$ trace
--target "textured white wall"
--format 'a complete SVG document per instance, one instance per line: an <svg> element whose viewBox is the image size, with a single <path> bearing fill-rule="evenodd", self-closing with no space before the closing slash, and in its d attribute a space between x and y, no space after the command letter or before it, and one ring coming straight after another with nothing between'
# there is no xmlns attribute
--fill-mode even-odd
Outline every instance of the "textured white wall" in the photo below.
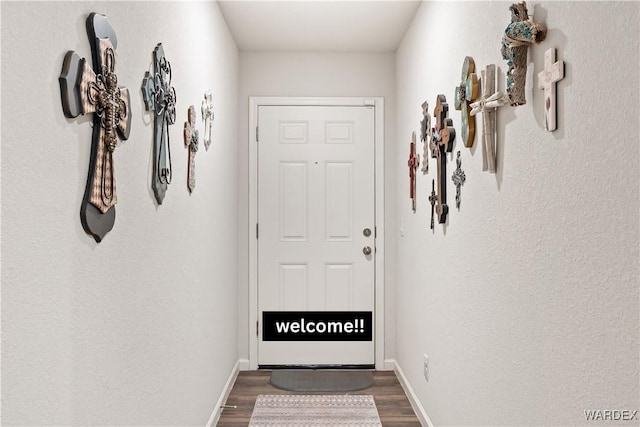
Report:
<svg viewBox="0 0 640 427"><path fill-rule="evenodd" d="M384 188L386 193L393 191L395 171L393 144L389 143L395 134L395 54L323 53L279 53L239 52L239 107L238 114L239 154L238 237L239 246L238 259L239 306L238 315L239 332L238 349L241 358L249 358L249 337L247 331L255 331L248 324L248 237L247 232L248 212L248 96L307 96L311 97L370 96L381 96L385 98L385 172L388 178ZM395 267L392 254L395 250L395 235L386 233L386 250L390 255L385 266L386 298L386 331L385 352L386 358L393 354L395 343L395 314L394 309L395 293L394 289ZM385 210L386 230L395 230L395 209L391 201Z"/></svg>
<svg viewBox="0 0 640 427"><path fill-rule="evenodd" d="M121 2L68 2L2 3L2 421L4 425L205 425L236 360L236 258L237 198L236 194L237 76L238 52L215 3ZM115 151L118 198L116 226L99 245L83 232L79 216L89 159L91 132L89 118L66 119L62 112L58 79L65 51L73 50L90 59L90 47L85 28L85 17L92 11L106 14L119 39L117 71L120 83L130 89L133 114L131 137ZM177 123L170 128L174 175L163 205L156 207L150 186L153 121L144 110L140 87L145 71L151 69L152 49L161 41L174 72L172 83L177 92ZM182 129L190 103L199 110L204 91L211 88L215 104L214 143L207 153L202 147L196 157L197 186L191 197L186 188L187 153L183 146ZM198 129L204 129L199 116Z"/></svg>
<svg viewBox="0 0 640 427"><path fill-rule="evenodd" d="M527 106L499 110L499 169L496 175L481 172L482 158L478 140L470 151L458 139L454 150L461 150L466 178L460 211L455 210L455 186L448 184L450 215L448 225L429 230L430 207L427 201L436 164L431 159L431 173L418 179L418 213L410 212L406 163L411 132L419 129L422 102L428 99L432 109L438 93L447 95L456 132L460 133L461 114L453 108L454 89L459 83L463 58L470 54L481 69L493 62L506 69L500 55L501 36L510 19L509 2L424 2L397 53L397 129L396 162L398 223L405 222L405 237L397 240L397 359L435 425L585 425L584 409L639 410L639 124L638 83L640 5L636 3L600 2L528 2L534 20L545 23L549 30L547 41L530 49L530 73L542 70L544 50L554 46L566 64L566 78L558 84L558 131L549 134L543 130L542 95L530 77ZM430 382L422 377L422 354L430 356ZM454 156L449 156L448 181L455 166Z"/></svg>

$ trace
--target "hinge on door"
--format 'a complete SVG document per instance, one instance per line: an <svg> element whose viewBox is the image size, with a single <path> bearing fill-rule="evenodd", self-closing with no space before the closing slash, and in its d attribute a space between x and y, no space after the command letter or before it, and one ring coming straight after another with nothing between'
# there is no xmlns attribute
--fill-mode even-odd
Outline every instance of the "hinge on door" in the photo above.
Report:
<svg viewBox="0 0 640 427"><path fill-rule="evenodd" d="M257 125L256 128L256 142L259 142L259 129Z"/></svg>
<svg viewBox="0 0 640 427"><path fill-rule="evenodd" d="M259 321L256 321L256 336L259 336Z"/></svg>
<svg viewBox="0 0 640 427"><path fill-rule="evenodd" d="M257 222L256 224L256 239L258 239L259 235L259 226Z"/></svg>

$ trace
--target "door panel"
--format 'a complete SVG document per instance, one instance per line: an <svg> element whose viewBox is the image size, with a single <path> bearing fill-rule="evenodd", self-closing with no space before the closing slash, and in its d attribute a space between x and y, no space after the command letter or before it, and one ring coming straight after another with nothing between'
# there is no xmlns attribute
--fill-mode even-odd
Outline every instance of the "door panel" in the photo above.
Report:
<svg viewBox="0 0 640 427"><path fill-rule="evenodd" d="M366 227L374 231L374 108L367 107L260 106L258 110L259 141L258 146L258 218L260 234L258 244L258 318L262 319L262 311L319 311L323 312L346 311L374 312L374 271L375 251L368 256L363 253L363 246L375 247L374 235L366 236L362 232ZM303 365L374 364L374 341L263 341L260 327L258 350L258 365Z"/></svg>

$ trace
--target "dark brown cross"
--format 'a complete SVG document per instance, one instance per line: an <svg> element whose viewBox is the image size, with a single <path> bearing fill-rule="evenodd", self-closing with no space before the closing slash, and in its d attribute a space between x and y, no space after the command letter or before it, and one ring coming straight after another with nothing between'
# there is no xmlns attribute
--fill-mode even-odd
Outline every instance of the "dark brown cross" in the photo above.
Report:
<svg viewBox="0 0 640 427"><path fill-rule="evenodd" d="M436 212L438 216L439 223L445 223L448 212L446 185L446 154L452 151L456 135L453 126L452 120L447 117L448 113L448 106L445 95L441 94L437 96L436 105L434 109L434 116L436 125L433 131L431 147L432 157L436 157L437 169L437 179L438 183L437 190L437 199Z"/></svg>
<svg viewBox="0 0 640 427"><path fill-rule="evenodd" d="M416 135L414 131L412 134L412 140L410 144L410 152L408 162L410 182L410 198L412 201L412 208L413 212L416 212L416 171L419 165L420 161L419 155L416 154Z"/></svg>
<svg viewBox="0 0 640 427"><path fill-rule="evenodd" d="M65 56L62 71L59 79L64 116L71 118L86 114L93 113L93 130L91 154L88 177L80 213L83 229L99 243L112 228L115 222L115 206L117 202L113 157L113 152L121 139L125 140L129 138L131 119L130 101L128 89L118 86L118 80L115 71L115 50L117 46L117 39L114 29L103 15L92 13L87 19L87 30L92 52L93 68L74 51L68 51Z"/></svg>
<svg viewBox="0 0 640 427"><path fill-rule="evenodd" d="M430 227L433 231L434 227L434 208L437 200L437 196L435 190L435 182L432 178L432 190L430 195L428 199L430 203L431 207L431 218Z"/></svg>

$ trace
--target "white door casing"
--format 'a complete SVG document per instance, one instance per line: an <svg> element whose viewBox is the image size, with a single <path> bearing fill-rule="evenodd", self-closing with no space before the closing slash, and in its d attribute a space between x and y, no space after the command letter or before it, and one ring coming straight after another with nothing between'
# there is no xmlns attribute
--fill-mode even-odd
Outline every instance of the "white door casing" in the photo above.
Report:
<svg viewBox="0 0 640 427"><path fill-rule="evenodd" d="M255 369L258 365L319 364L374 364L382 370L384 342L384 269L382 134L383 102L381 98L250 98L250 121L249 280L249 323L257 328L250 331L249 369ZM262 341L262 328L257 325L263 311L373 311L374 341ZM373 255L365 256L362 250L366 246L372 247ZM371 236L363 235L363 228L371 228ZM256 238L258 218L260 222L259 239ZM259 123L260 142L256 143Z"/></svg>

